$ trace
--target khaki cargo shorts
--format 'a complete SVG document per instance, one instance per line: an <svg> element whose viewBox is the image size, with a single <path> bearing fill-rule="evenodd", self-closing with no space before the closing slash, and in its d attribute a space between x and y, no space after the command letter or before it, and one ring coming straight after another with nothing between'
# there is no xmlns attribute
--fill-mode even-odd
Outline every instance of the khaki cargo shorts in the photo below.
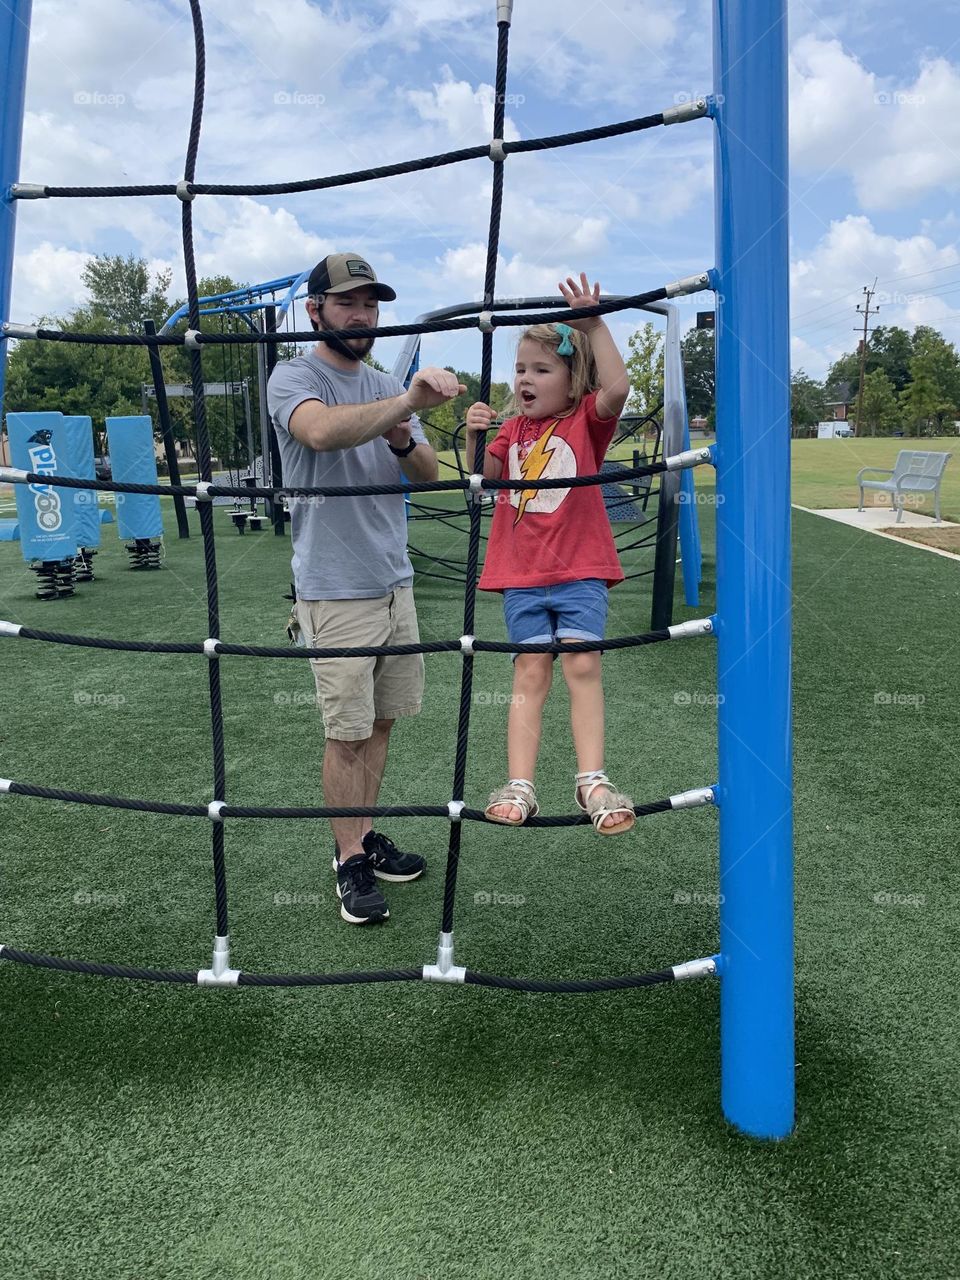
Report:
<svg viewBox="0 0 960 1280"><path fill-rule="evenodd" d="M374 719L392 719L417 714L421 709L424 680L423 655L311 659L326 738L350 741L364 740L372 735ZM295 608L306 647L350 647L418 643L420 638L412 587L401 587L382 597L339 600L298 600Z"/></svg>

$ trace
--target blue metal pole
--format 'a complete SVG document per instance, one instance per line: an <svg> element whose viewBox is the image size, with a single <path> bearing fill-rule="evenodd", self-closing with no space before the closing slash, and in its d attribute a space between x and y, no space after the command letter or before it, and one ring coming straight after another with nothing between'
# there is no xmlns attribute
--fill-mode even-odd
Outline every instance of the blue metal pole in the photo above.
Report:
<svg viewBox="0 0 960 1280"><path fill-rule="evenodd" d="M28 48L32 0L6 0L0 7L0 325L10 320L10 303L15 237L16 201L10 199L10 187L18 181L21 148ZM6 368L7 340L3 338L0 342L0 411L2 411Z"/></svg>
<svg viewBox="0 0 960 1280"><path fill-rule="evenodd" d="M724 1113L742 1131L761 1138L785 1138L794 1124L794 1048L792 835L790 501L786 0L715 0L717 303L717 562L720 794L721 1094Z"/></svg>

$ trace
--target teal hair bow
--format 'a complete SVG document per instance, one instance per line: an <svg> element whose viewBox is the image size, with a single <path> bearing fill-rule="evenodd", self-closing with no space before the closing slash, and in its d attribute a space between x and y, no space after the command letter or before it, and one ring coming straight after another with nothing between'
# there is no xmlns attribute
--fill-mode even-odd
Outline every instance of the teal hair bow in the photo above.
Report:
<svg viewBox="0 0 960 1280"><path fill-rule="evenodd" d="M563 356L572 356L575 349L572 340L572 336L573 330L569 325L561 323L556 323L554 327L557 333L561 335L562 340L558 348L558 355Z"/></svg>

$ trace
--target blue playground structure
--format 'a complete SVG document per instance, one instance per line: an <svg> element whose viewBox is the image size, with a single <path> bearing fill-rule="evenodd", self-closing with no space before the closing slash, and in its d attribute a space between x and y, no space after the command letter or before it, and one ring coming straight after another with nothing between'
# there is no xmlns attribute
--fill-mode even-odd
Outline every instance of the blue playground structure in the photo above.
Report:
<svg viewBox="0 0 960 1280"><path fill-rule="evenodd" d="M497 3L497 93L492 140L457 152L356 173L256 187L196 181L204 70L200 2L188 0L198 40L197 90L183 180L146 187L62 188L17 182L31 0L8 0L0 9L0 77L6 96L0 139L0 189L6 214L0 226L0 311L5 339L59 341L62 332L8 322L16 204L20 199L132 196L177 198L181 204L189 301L187 334L131 338L138 343L182 342L190 353L202 479L188 491L198 498L207 566L210 635L194 642L150 645L70 636L70 644L184 653L209 665L214 799L210 804L166 804L57 790L58 799L175 814L211 821L217 926L210 969L152 970L37 955L3 945L0 959L55 969L209 986L326 985L379 981L429 981L545 992L610 991L716 974L720 984L721 1101L724 1114L737 1129L760 1138L784 1138L794 1125L794 1058L790 577L786 0L714 0L715 94L630 121L552 138L503 140L511 2ZM373 973L282 975L251 973L230 967L224 818L329 818L323 807L249 809L228 804L219 667L223 659L290 657L289 651L221 643L211 497L245 491L212 483L204 411L202 354L218 337L200 332L190 205L208 195L281 194L380 179L442 164L494 163L484 302L477 316L345 331L346 336L393 336L476 326L482 334L482 399L489 390L494 329L566 316L564 311L519 316L495 298L497 254L505 162L512 156L663 126L707 127L693 122L709 119L715 135L716 266L664 286L604 302L580 316L646 306L709 287L716 292L717 444L715 451L686 449L649 468L625 468L618 480L715 464L717 480L717 614L621 641L621 647L688 638L717 639L719 782L638 807L639 818L713 803L720 810L720 951L654 972L608 979L556 981L509 978L465 968L454 961L453 916L463 823L484 818L463 801L474 660L486 652L551 651L551 646L509 646L473 635L480 503L473 502L462 636L418 649L462 654L462 681L452 799L444 804L356 810L362 814L429 817L449 822L450 838L440 939L435 963ZM485 481L478 475L417 488L479 495L502 488L547 487L558 481ZM70 490L77 481L16 468L1 468L0 481ZM0 622L0 633L30 641L66 643L62 637ZM531 818L520 830L583 823L582 815ZM45 797L47 788L0 779L6 793ZM239 337L268 349L278 335L252 331ZM347 657L347 651L301 649L297 656ZM122 343L123 337L89 334L83 341ZM93 486L130 494L132 488L100 482ZM317 334L293 333L294 342L317 341ZM403 486L383 486L375 492L403 492Z"/></svg>

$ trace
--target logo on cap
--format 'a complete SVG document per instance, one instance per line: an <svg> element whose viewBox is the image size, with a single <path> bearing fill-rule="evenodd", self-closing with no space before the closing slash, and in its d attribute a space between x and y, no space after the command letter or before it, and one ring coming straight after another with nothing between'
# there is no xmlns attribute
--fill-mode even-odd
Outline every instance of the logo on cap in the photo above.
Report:
<svg viewBox="0 0 960 1280"><path fill-rule="evenodd" d="M349 274L353 276L363 276L369 278L373 278L373 273L369 264L362 260L353 259L346 261L345 265Z"/></svg>

